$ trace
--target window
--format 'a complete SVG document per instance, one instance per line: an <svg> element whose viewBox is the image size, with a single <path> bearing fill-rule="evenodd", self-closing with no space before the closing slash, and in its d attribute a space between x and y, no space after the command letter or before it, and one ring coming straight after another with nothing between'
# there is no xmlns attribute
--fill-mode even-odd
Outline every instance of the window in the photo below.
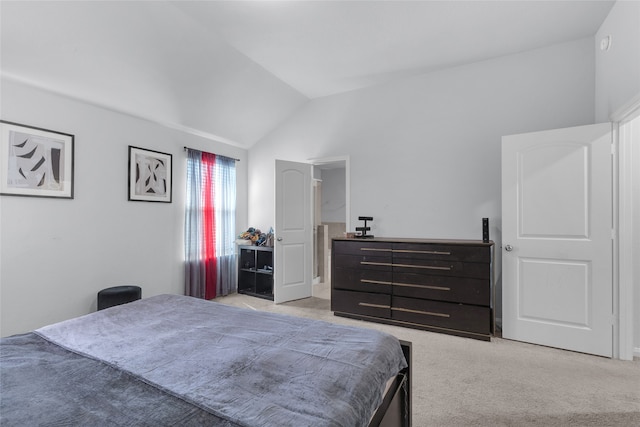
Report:
<svg viewBox="0 0 640 427"><path fill-rule="evenodd" d="M187 187L186 191L184 240L185 244L185 294L205 299L212 299L219 295L226 295L234 289L236 280L235 256L234 252L236 203L236 182L235 159L191 149L187 149Z"/></svg>

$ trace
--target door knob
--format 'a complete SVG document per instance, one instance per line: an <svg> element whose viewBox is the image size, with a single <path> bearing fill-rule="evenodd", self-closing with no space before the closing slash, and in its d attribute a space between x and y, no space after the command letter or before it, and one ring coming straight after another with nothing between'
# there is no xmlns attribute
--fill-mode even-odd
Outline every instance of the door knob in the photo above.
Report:
<svg viewBox="0 0 640 427"><path fill-rule="evenodd" d="M277 240L278 241L282 241L283 240L282 237L278 237Z"/></svg>
<svg viewBox="0 0 640 427"><path fill-rule="evenodd" d="M513 250L513 247L511 245L507 244L506 246L505 244L505 250L509 252Z"/></svg>

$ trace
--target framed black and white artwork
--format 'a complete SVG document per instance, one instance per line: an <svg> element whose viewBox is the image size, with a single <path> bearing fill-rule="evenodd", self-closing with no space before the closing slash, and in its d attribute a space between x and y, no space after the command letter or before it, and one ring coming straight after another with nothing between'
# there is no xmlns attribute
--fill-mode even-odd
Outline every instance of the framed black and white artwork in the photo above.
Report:
<svg viewBox="0 0 640 427"><path fill-rule="evenodd" d="M43 197L73 199L74 195L74 135L6 121L0 120L0 195Z"/></svg>
<svg viewBox="0 0 640 427"><path fill-rule="evenodd" d="M133 201L162 202L171 203L172 199L172 156L171 154L130 146L129 145L128 200Z"/></svg>

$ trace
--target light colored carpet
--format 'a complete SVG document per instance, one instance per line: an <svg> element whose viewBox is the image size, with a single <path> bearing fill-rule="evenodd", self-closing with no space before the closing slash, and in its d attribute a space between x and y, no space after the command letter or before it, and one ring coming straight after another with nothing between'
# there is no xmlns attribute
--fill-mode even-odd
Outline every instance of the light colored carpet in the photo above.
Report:
<svg viewBox="0 0 640 427"><path fill-rule="evenodd" d="M217 302L259 310L274 312L381 330L413 343L413 423L414 427L448 426L640 426L640 361L620 361L496 338L486 342L405 328L360 321L334 316L330 310L329 289L324 285L315 285L314 297L277 305L270 301L238 294L216 299Z"/></svg>

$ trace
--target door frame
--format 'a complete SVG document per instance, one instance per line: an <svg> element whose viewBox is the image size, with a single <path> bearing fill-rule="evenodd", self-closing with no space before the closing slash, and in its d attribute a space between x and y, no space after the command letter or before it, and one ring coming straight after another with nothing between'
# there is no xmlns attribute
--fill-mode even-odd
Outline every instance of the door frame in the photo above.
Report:
<svg viewBox="0 0 640 427"><path fill-rule="evenodd" d="M613 123L614 143L613 155L614 177L614 228L617 232L614 248L614 311L615 315L613 357L622 360L633 360L633 356L640 357L640 342L634 349L634 319L640 315L634 311L634 283L640 280L634 272L634 258L640 255L633 251L635 239L640 239L640 222L635 218L639 212L634 212L634 202L632 190L633 182L632 169L638 171L640 167L638 156L633 150L631 137L625 125L634 120L640 120L640 92L629 102L611 115L609 120ZM637 306L635 310L640 310Z"/></svg>
<svg viewBox="0 0 640 427"><path fill-rule="evenodd" d="M344 164L345 170L345 217L346 215L345 221L346 231L351 229L350 188L351 188L350 179L350 158L347 154L343 156L339 156L322 158L316 158L308 159L307 162L314 166L319 166L339 163ZM312 199L312 204L315 202ZM314 207L312 206L312 212Z"/></svg>
<svg viewBox="0 0 640 427"><path fill-rule="evenodd" d="M345 217L346 215L345 221L346 229L349 230L351 222L350 211L351 213L350 204L350 190L351 186L350 179L350 158L347 154L343 156L339 156L322 158L312 158L305 161L298 161L298 163L305 163L310 165L310 167L325 165L335 163L339 163L344 164L345 172ZM314 197L310 197L310 212L313 216L314 204ZM313 266L313 251L310 251L310 262ZM309 278L313 288L313 277ZM312 184L309 189L312 193ZM313 242L313 232L311 237ZM312 181L313 179L313 172L312 174ZM312 218L309 219L313 222Z"/></svg>

